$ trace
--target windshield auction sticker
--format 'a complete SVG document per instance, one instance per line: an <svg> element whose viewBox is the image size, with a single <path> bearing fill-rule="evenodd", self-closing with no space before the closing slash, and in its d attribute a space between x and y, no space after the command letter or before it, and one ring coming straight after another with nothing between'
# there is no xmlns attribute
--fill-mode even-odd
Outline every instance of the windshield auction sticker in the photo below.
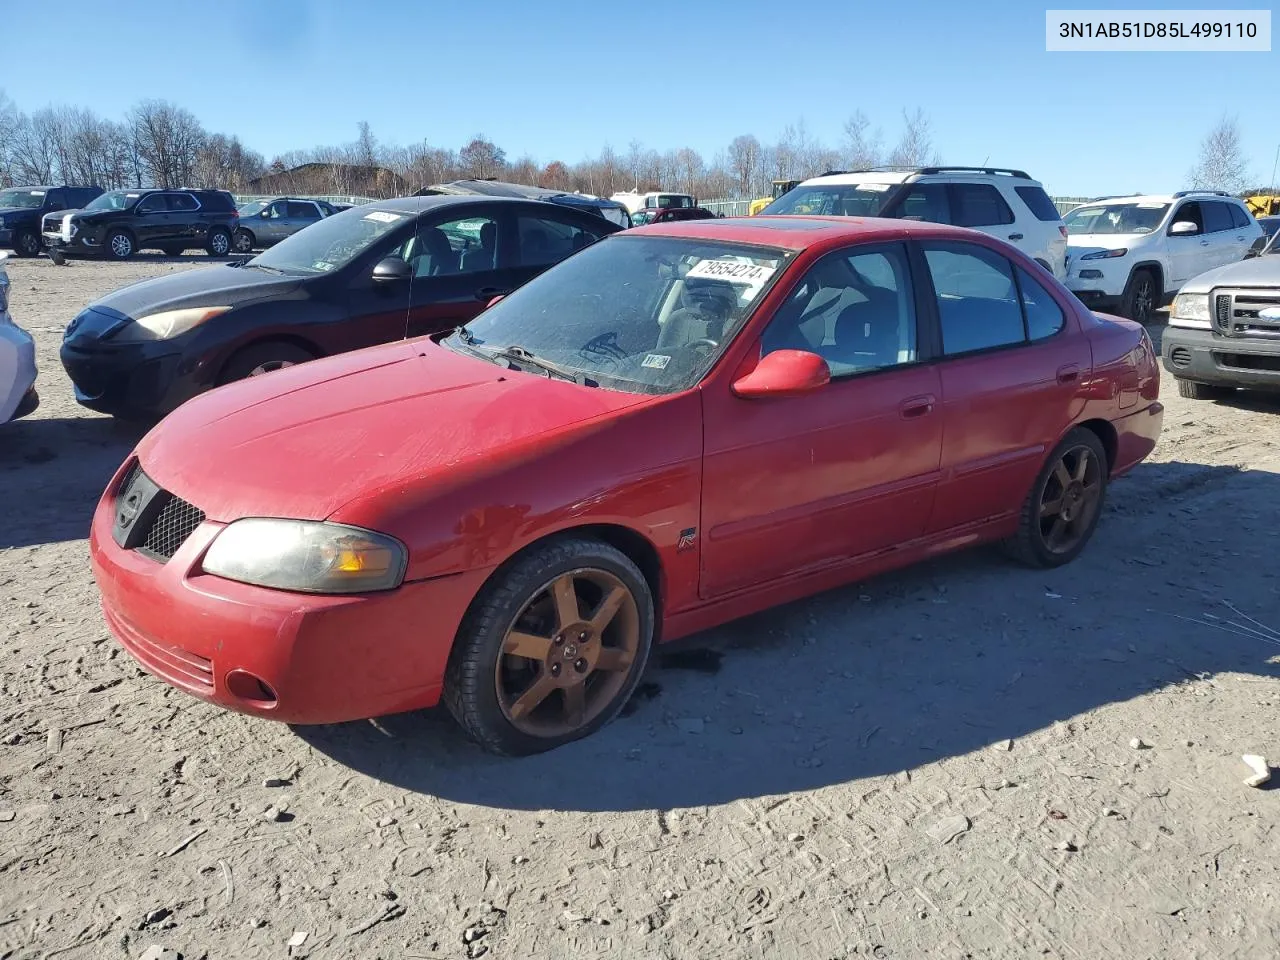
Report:
<svg viewBox="0 0 1280 960"><path fill-rule="evenodd" d="M1098 52L1203 52L1216 51L1271 52L1271 10L1046 10L1046 50L1053 52L1087 51Z"/></svg>
<svg viewBox="0 0 1280 960"><path fill-rule="evenodd" d="M765 283L777 269L734 260L703 260L688 270L686 278L695 278L718 279L753 286Z"/></svg>

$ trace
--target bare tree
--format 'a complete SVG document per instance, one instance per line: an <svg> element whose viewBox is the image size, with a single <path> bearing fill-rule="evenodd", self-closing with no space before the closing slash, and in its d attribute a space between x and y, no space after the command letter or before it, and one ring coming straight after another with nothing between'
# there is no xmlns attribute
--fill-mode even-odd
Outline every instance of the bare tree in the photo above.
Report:
<svg viewBox="0 0 1280 960"><path fill-rule="evenodd" d="M46 109L29 116L20 114L8 148L15 179L28 184L44 184L52 182L58 172L57 124L51 110Z"/></svg>
<svg viewBox="0 0 1280 960"><path fill-rule="evenodd" d="M160 100L145 100L134 107L129 116L136 151L143 171L149 182L160 187L174 187L188 185L193 177L196 155L205 140L205 132L193 114L175 104Z"/></svg>
<svg viewBox="0 0 1280 960"><path fill-rule="evenodd" d="M844 124L845 141L844 148L845 161L854 169L872 168L881 162L882 145L879 131L870 132L870 122L864 111L858 110Z"/></svg>
<svg viewBox="0 0 1280 960"><path fill-rule="evenodd" d="M481 135L476 135L468 144L459 151L459 161L467 177L482 179L496 176L501 173L505 163L505 152Z"/></svg>
<svg viewBox="0 0 1280 960"><path fill-rule="evenodd" d="M745 134L734 138L728 149L728 168L733 180L733 185L738 197L748 197L753 195L753 188L759 179L762 157L762 147L755 135Z"/></svg>
<svg viewBox="0 0 1280 960"><path fill-rule="evenodd" d="M378 165L378 144L370 129L368 122L361 120L358 125L358 135L355 147L356 163L364 167L372 168Z"/></svg>
<svg viewBox="0 0 1280 960"><path fill-rule="evenodd" d="M1189 173L1190 187L1198 189L1219 189L1238 195L1244 190L1248 179L1248 167L1241 144L1239 127L1235 117L1223 116L1202 142L1199 160Z"/></svg>
<svg viewBox="0 0 1280 960"><path fill-rule="evenodd" d="M932 144L931 122L920 107L912 115L903 110L904 131L889 157L889 164L904 166L921 166L939 163L939 157Z"/></svg>
<svg viewBox="0 0 1280 960"><path fill-rule="evenodd" d="M534 158L526 154L508 166L507 175L511 182L528 185L536 185L540 168Z"/></svg>
<svg viewBox="0 0 1280 960"><path fill-rule="evenodd" d="M20 115L12 100L0 88L0 186L8 186L13 184L13 170L11 153L13 139L20 119Z"/></svg>

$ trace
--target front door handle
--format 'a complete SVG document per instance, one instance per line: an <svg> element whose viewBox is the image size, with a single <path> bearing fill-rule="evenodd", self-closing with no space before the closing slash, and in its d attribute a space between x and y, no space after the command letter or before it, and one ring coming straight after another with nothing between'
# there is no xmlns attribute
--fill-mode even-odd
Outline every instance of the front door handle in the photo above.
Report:
<svg viewBox="0 0 1280 960"><path fill-rule="evenodd" d="M1079 366L1076 364L1068 364L1059 368L1056 375L1057 382L1060 384L1066 384L1074 382L1079 379Z"/></svg>
<svg viewBox="0 0 1280 960"><path fill-rule="evenodd" d="M914 419L930 414L936 405L936 398L932 395L923 395L904 400L900 406L900 414L903 419Z"/></svg>
<svg viewBox="0 0 1280 960"><path fill-rule="evenodd" d="M494 287L483 287L476 291L475 298L478 300L482 300L486 301L497 296L505 296L510 293L510 289Z"/></svg>
<svg viewBox="0 0 1280 960"><path fill-rule="evenodd" d="M1008 235L1008 240L1021 240L1025 237L1023 233L1016 233Z"/></svg>
<svg viewBox="0 0 1280 960"><path fill-rule="evenodd" d="M1209 245L1209 241L1207 240L1203 240L1199 242L1201 246L1207 246Z"/></svg>

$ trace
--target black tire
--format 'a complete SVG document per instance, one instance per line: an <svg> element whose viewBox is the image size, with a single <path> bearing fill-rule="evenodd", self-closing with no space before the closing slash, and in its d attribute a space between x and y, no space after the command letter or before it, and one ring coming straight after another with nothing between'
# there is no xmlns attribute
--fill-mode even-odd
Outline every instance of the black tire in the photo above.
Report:
<svg viewBox="0 0 1280 960"><path fill-rule="evenodd" d="M232 240L232 248L236 254L247 254L252 253L255 243L255 239L253 235L250 231L243 229L237 229L234 234Z"/></svg>
<svg viewBox="0 0 1280 960"><path fill-rule="evenodd" d="M21 229L13 239L13 250L18 257L29 258L38 256L43 246L40 236L34 231L30 229Z"/></svg>
<svg viewBox="0 0 1280 960"><path fill-rule="evenodd" d="M218 381L220 385L268 373L274 370L307 362L315 359L315 355L303 348L291 343L276 341L271 341L251 345L240 350L229 359L223 369Z"/></svg>
<svg viewBox="0 0 1280 960"><path fill-rule="evenodd" d="M183 255L186 249L184 246L174 245L168 245L161 248L162 252L167 256L172 257L178 257Z"/></svg>
<svg viewBox="0 0 1280 960"><path fill-rule="evenodd" d="M107 257L113 260L123 261L132 258L137 251L136 243L132 235L128 231L117 228L109 231L106 236L103 246Z"/></svg>
<svg viewBox="0 0 1280 960"><path fill-rule="evenodd" d="M1147 268L1139 268L1132 273L1121 300L1120 309L1121 315L1136 322L1144 324L1151 323L1162 300L1162 290L1154 271Z"/></svg>
<svg viewBox="0 0 1280 960"><path fill-rule="evenodd" d="M634 692L646 666L654 632L654 599L648 583L636 565L621 550L592 539L574 537L549 541L517 559L490 581L473 602L460 627L450 655L445 678L443 700L450 713L472 739L490 752L510 756L524 756L547 751L594 733L615 718ZM530 601L560 577L596 570L621 582L636 604L638 632L638 644L620 687L599 713L576 729L556 735L537 736L518 728L503 709L498 688L497 672L508 633Z"/></svg>
<svg viewBox="0 0 1280 960"><path fill-rule="evenodd" d="M1087 428L1077 428L1072 430L1047 458L1023 505L1018 532L1004 543L1005 549L1013 558L1032 567L1043 568L1057 567L1073 561L1083 550L1091 538L1103 511L1110 466L1105 448L1096 434ZM1060 479L1058 467L1061 462L1068 467L1068 473L1074 472L1066 462L1074 452L1085 449L1093 458L1098 491L1090 513L1079 531L1078 540L1064 549L1055 549L1045 525L1049 523L1051 531L1057 514L1045 514L1042 508L1046 506L1046 495L1060 504L1068 499L1068 491Z"/></svg>
<svg viewBox="0 0 1280 960"><path fill-rule="evenodd" d="M1235 392L1233 388L1211 385L1183 379L1176 379L1179 397L1196 400L1208 400L1221 399L1231 395Z"/></svg>
<svg viewBox="0 0 1280 960"><path fill-rule="evenodd" d="M205 249L210 256L222 257L231 254L232 236L230 231L221 227L216 227L209 232Z"/></svg>

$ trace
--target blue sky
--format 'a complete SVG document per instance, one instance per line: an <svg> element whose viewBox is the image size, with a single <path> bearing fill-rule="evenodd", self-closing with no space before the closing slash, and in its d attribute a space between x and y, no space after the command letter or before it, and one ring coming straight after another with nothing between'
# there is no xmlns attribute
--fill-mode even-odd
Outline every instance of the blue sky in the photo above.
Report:
<svg viewBox="0 0 1280 960"><path fill-rule="evenodd" d="M264 155L355 139L357 121L367 120L380 141L458 147L480 132L515 156L574 162L596 155L606 142L622 153L633 138L660 150L691 146L710 159L737 134L751 132L767 143L800 119L810 134L835 146L847 116L861 108L892 142L904 109L923 108L932 120L935 143L947 162L1023 167L1058 196L1181 188L1204 135L1224 113L1237 114L1254 182L1268 182L1280 137L1271 103L1280 68L1280 53L1046 53L1043 5L1024 2L819 4L790 0L743 0L709 3L616 0L600 3L493 0L477 3L383 0L377 4L318 0L220 0L214 3L119 0L108 3L7 4L0 33L0 86L23 110L69 102L116 118L145 96L170 99L190 109L212 131L234 133Z"/></svg>

